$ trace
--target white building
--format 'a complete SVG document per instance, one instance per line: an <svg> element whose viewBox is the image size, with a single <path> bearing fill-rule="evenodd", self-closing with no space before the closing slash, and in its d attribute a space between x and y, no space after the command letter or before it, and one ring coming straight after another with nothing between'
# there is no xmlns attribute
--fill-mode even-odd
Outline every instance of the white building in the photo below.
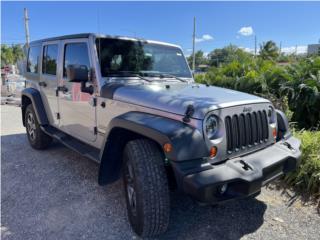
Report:
<svg viewBox="0 0 320 240"><path fill-rule="evenodd" d="M320 55L320 43L318 44L310 44L308 45L308 49L307 51L308 55L312 55L316 54Z"/></svg>

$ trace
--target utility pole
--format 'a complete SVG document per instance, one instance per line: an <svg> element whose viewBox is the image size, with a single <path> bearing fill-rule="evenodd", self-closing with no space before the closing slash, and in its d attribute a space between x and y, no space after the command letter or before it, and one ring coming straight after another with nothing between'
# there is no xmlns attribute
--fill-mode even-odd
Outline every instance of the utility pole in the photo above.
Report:
<svg viewBox="0 0 320 240"><path fill-rule="evenodd" d="M257 39L256 34L254 39L255 43L253 44L255 44L255 48L254 52L255 58L257 54Z"/></svg>
<svg viewBox="0 0 320 240"><path fill-rule="evenodd" d="M24 8L24 22L25 26L26 42L26 46L29 47L30 38L29 31L29 23L28 12L27 8Z"/></svg>
<svg viewBox="0 0 320 240"><path fill-rule="evenodd" d="M280 41L279 48L279 55L281 55L282 49L282 41Z"/></svg>
<svg viewBox="0 0 320 240"><path fill-rule="evenodd" d="M196 30L196 19L194 16L194 20L193 33L193 54L192 52L193 56L192 65L192 70L195 71L195 46Z"/></svg>

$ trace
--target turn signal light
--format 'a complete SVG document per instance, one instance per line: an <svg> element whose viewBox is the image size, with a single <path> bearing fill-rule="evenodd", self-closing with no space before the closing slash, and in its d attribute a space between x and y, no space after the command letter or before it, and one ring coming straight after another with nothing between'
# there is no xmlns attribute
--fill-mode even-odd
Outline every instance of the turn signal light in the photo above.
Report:
<svg viewBox="0 0 320 240"><path fill-rule="evenodd" d="M274 138L276 139L277 135L277 131L276 128L273 128L272 133Z"/></svg>
<svg viewBox="0 0 320 240"><path fill-rule="evenodd" d="M210 148L210 157L212 158L216 156L217 154L217 147L214 146Z"/></svg>
<svg viewBox="0 0 320 240"><path fill-rule="evenodd" d="M163 149L165 153L167 153L171 152L173 148L171 144L170 143L166 143L163 145Z"/></svg>

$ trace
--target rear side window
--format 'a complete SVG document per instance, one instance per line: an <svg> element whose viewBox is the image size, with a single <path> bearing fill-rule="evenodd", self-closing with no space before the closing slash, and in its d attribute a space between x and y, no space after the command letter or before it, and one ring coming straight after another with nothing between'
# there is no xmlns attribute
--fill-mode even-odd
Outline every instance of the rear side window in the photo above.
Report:
<svg viewBox="0 0 320 240"><path fill-rule="evenodd" d="M86 43L71 43L65 45L64 55L64 59L63 76L66 77L66 70L69 65L75 65L86 66L88 70L90 69L90 65L88 52L88 48Z"/></svg>
<svg viewBox="0 0 320 240"><path fill-rule="evenodd" d="M44 46L43 51L42 69L42 73L45 74L56 75L57 66L58 50L58 45L56 44L48 45Z"/></svg>
<svg viewBox="0 0 320 240"><path fill-rule="evenodd" d="M40 60L40 55L41 47L39 46L33 46L29 48L27 64L27 72L34 73L38 73L38 68Z"/></svg>

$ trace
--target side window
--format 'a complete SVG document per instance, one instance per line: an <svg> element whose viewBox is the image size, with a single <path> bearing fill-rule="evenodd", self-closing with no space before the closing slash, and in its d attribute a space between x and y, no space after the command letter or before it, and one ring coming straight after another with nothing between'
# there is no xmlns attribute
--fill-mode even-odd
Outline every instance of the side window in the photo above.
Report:
<svg viewBox="0 0 320 240"><path fill-rule="evenodd" d="M56 44L52 45L48 45L44 46L43 51L42 69L42 73L46 74L55 75L56 75L57 64L58 50L58 45Z"/></svg>
<svg viewBox="0 0 320 240"><path fill-rule="evenodd" d="M71 44L66 44L64 48L64 61L63 72L63 76L66 77L66 70L69 65L75 65L86 66L88 70L89 68L90 70L90 63L88 53L88 48L86 43L69 43Z"/></svg>
<svg viewBox="0 0 320 240"><path fill-rule="evenodd" d="M39 60L40 56L41 47L39 46L33 46L29 48L27 64L27 72L34 73L38 73Z"/></svg>

